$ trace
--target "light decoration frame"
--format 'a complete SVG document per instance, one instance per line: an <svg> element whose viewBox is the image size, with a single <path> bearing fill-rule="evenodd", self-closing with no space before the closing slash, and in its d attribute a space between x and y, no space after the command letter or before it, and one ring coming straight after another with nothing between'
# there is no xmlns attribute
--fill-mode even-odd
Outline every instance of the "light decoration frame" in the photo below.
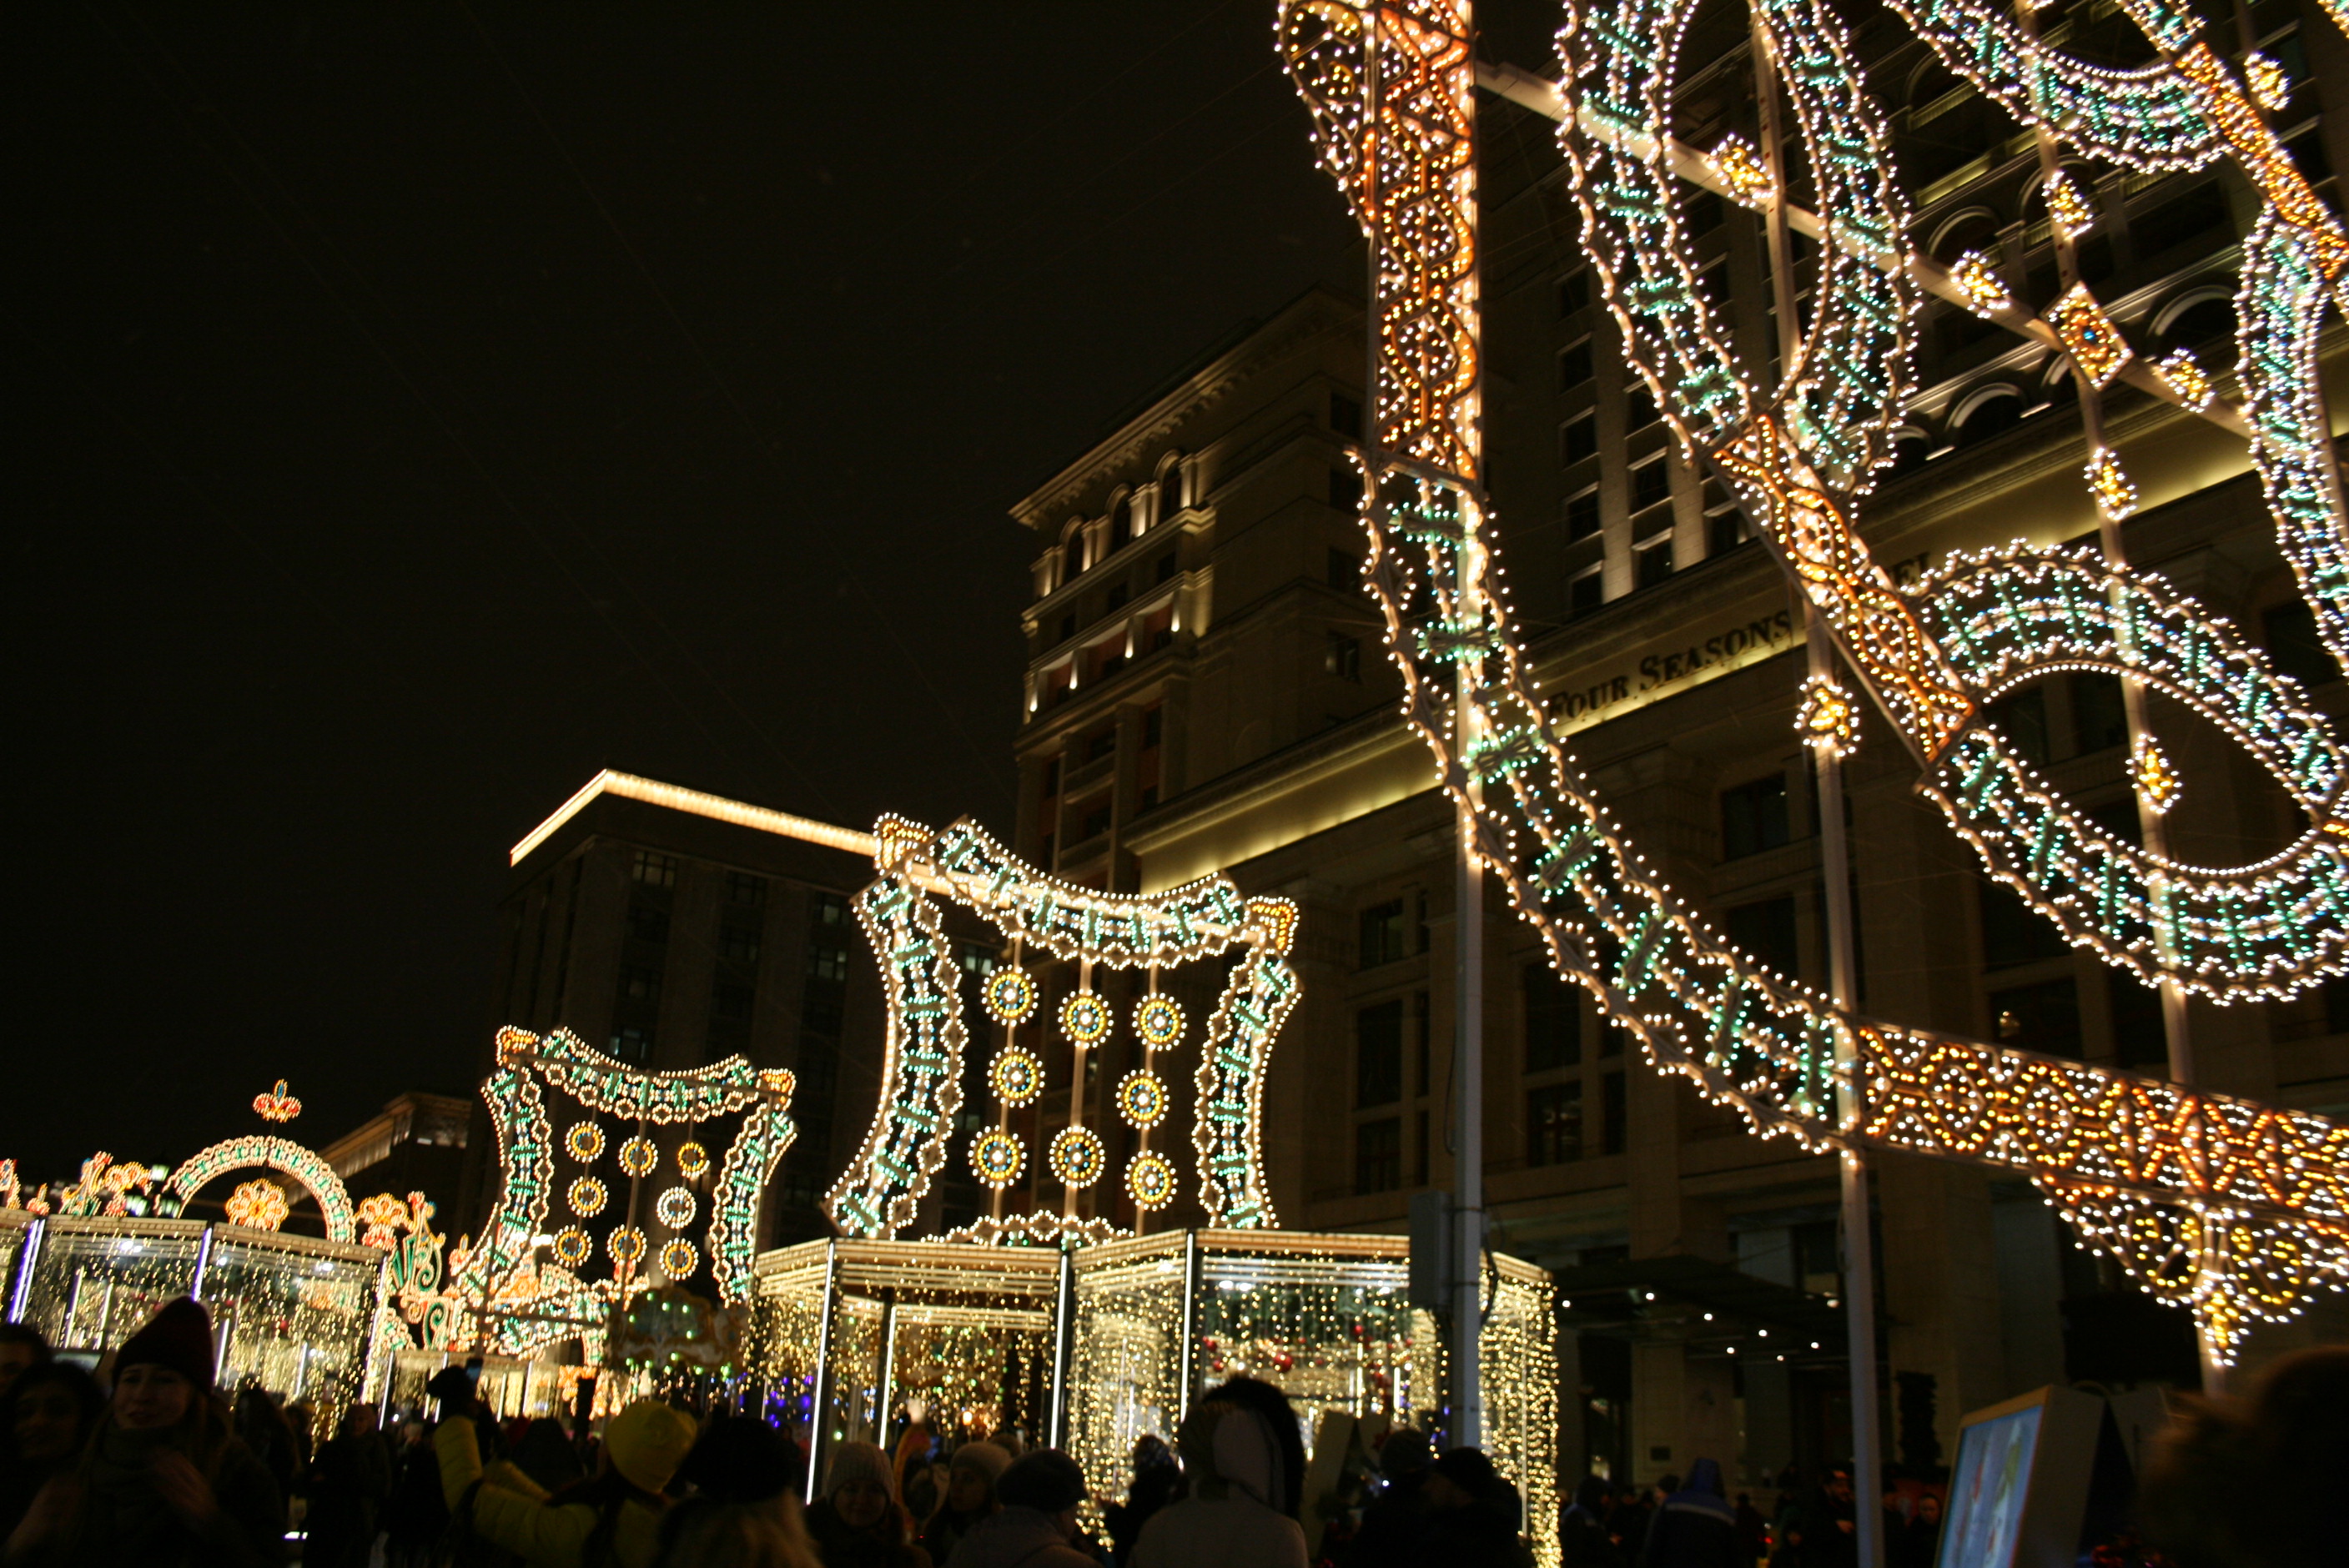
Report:
<svg viewBox="0 0 2349 1568"><path fill-rule="evenodd" d="M565 1133L565 1149L573 1159L583 1164L591 1164L600 1159L607 1147L606 1136L602 1127L593 1120L583 1120L574 1124Z"/></svg>
<svg viewBox="0 0 2349 1568"><path fill-rule="evenodd" d="M2046 308L2044 318L2053 327L2075 366L2099 389L2106 388L2134 357L2130 347L2085 284L2076 282Z"/></svg>
<svg viewBox="0 0 2349 1568"><path fill-rule="evenodd" d="M224 1204L224 1214L230 1223L249 1229L276 1233L290 1216L292 1208L283 1187L264 1178L256 1178L239 1183Z"/></svg>
<svg viewBox="0 0 2349 1568"><path fill-rule="evenodd" d="M1025 1106L1034 1102L1042 1090L1045 1074L1043 1063L1034 1053L1022 1047L1011 1046L1000 1049L989 1066L988 1085L1001 1103L1011 1106Z"/></svg>
<svg viewBox="0 0 2349 1568"><path fill-rule="evenodd" d="M601 1180L591 1176L582 1176L570 1182L565 1190L565 1203L571 1213L581 1218L594 1218L602 1214L607 1206L609 1199L608 1189Z"/></svg>
<svg viewBox="0 0 2349 1568"><path fill-rule="evenodd" d="M1677 52L1693 0L1629 0L1567 10L1561 130L1586 252L1632 362L1688 451L1711 460L1821 615L1841 654L1928 776L1924 788L2001 881L2105 960L2226 1002L2292 994L2344 967L2349 904L2340 748L2256 649L2156 579L2091 558L2018 549L1956 562L1905 592L1875 562L1848 516L1890 457L1889 427L1911 391L1909 324L1929 264L1909 254L1889 139L1836 16L1818 0L1757 0L1756 15L1807 144L1821 210L1816 304L1782 387L1765 396L1725 348L1680 226L1670 123ZM1434 751L1444 788L1558 968L1640 1037L1648 1059L1743 1113L1752 1130L1817 1150L1884 1146L2021 1171L2149 1295L2193 1308L2208 1354L2230 1363L2250 1319L2282 1319L2349 1277L2349 1129L2321 1117L1859 1018L1739 953L1681 905L1627 841L1571 759L1534 686L1485 524L1474 415L1475 227L1472 36L1466 0L1284 0L1275 44L1313 119L1316 146L1371 245L1375 320L1362 519L1371 540L1365 575L1404 682L1403 714ZM2268 201L2247 253L2240 315L2246 420L2280 533L2336 658L2349 665L2349 545L2314 375L2318 316L2349 262L2349 243L2189 21L2152 0L2124 0L2164 56L2143 70L2106 70L2044 47L1983 0L1889 0L1949 67L2065 146L2140 170L2193 169L2231 151ZM2215 721L2282 782L2312 821L2301 841L2259 865L2216 871L2145 858L2054 797L1983 719L1983 707L2015 683L2063 669L2109 669L2163 689ZM2016 308L1985 260L1967 257L1950 279L1978 313L2002 320ZM2075 330L2075 353L2092 365L2099 345Z"/></svg>
<svg viewBox="0 0 2349 1568"><path fill-rule="evenodd" d="M658 1146L651 1139L636 1134L622 1141L617 1153L617 1162L624 1173L635 1178L649 1176L657 1169L659 1159Z"/></svg>
<svg viewBox="0 0 2349 1568"><path fill-rule="evenodd" d="M281 1078L275 1081L273 1089L257 1096L253 1102L255 1112L267 1121L281 1124L299 1117L302 1110L302 1102L288 1092L287 1080Z"/></svg>
<svg viewBox="0 0 2349 1568"><path fill-rule="evenodd" d="M1074 1124L1061 1128L1053 1137L1049 1147L1048 1161L1052 1175L1067 1186L1086 1189L1100 1180L1106 1167L1107 1154L1100 1136L1088 1126Z"/></svg>
<svg viewBox="0 0 2349 1568"><path fill-rule="evenodd" d="M490 1112L501 1175L500 1190L478 1235L450 1250L444 1286L429 1308L428 1345L437 1348L476 1347L524 1357L561 1338L580 1337L591 1359L602 1353L603 1326L616 1305L654 1284L637 1271L648 1249L640 1230L616 1253L611 1244L626 1226L606 1233L604 1249L616 1264L629 1255L614 1278L583 1279L574 1271L592 1260L595 1239L577 1225L556 1236L559 1249L549 1262L535 1257L554 1194L554 1137L545 1096L551 1088L590 1113L657 1125L692 1125L740 1112L741 1122L718 1170L710 1196L704 1249L720 1302L736 1305L746 1297L755 1254L758 1212L771 1174L796 1136L791 1106L796 1078L786 1069L761 1069L738 1055L688 1071L649 1073L609 1057L562 1027L543 1035L510 1026L497 1032L496 1066L480 1093ZM562 1235L576 1231L587 1245L562 1247Z"/></svg>
<svg viewBox="0 0 2349 1568"><path fill-rule="evenodd" d="M357 1235L357 1214L347 1189L322 1155L304 1146L274 1135L246 1135L219 1141L190 1157L172 1171L164 1183L165 1191L179 1199L183 1210L210 1181L236 1170L255 1166L277 1171L300 1183L318 1204L328 1240L350 1243Z"/></svg>
<svg viewBox="0 0 2349 1568"><path fill-rule="evenodd" d="M673 1231L682 1231L692 1223L698 1212L698 1203L694 1193L683 1185L677 1185L665 1190L655 1202L655 1216L662 1225Z"/></svg>
<svg viewBox="0 0 2349 1568"><path fill-rule="evenodd" d="M1296 933L1296 905L1282 898L1244 898L1228 878L1212 875L1151 896L1108 894L1050 875L1021 860L968 819L938 830L892 814L875 825L877 878L853 903L881 966L887 1021L880 1100L863 1146L822 1204L836 1227L849 1237L894 1238L911 1224L947 1155L950 1132L962 1105L963 1057L968 1045L957 969L941 927L940 898L974 911L1029 950L1096 968L1156 970L1239 951L1202 1042L1193 1139L1201 1202L1211 1223L1236 1229L1268 1228L1277 1223L1262 1163L1262 1093L1268 1052L1297 999L1299 981L1286 954ZM1126 1233L1124 1227L1099 1216L1041 1212L1019 1217L988 1216L957 1233L957 1238L984 1242L1094 1242ZM985 1134L969 1147L975 1169Z"/></svg>

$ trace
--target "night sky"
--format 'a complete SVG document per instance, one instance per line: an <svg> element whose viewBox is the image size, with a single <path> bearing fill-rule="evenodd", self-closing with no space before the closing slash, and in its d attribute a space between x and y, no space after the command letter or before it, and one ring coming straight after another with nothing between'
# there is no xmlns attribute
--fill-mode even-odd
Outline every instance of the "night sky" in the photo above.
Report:
<svg viewBox="0 0 2349 1568"><path fill-rule="evenodd" d="M885 809L1007 828L1029 544L1005 509L1105 433L1119 412L1243 318L1267 315L1318 277L1352 284L1351 228L1307 149L1305 116L1271 57L1269 0L869 6L131 6L105 1L16 9L8 31L11 446L9 614L16 941L0 1147L36 1177L65 1177L89 1150L173 1163L216 1137L264 1130L248 1102L281 1075L308 1106L293 1134L324 1144L407 1088L469 1093L486 1044L494 907L512 843L605 765L860 826Z"/></svg>

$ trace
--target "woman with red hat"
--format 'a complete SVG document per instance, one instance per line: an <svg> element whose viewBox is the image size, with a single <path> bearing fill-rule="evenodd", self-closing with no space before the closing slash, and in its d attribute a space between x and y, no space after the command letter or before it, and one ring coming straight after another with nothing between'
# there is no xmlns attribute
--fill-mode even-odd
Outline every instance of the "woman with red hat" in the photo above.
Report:
<svg viewBox="0 0 2349 1568"><path fill-rule="evenodd" d="M211 1324L203 1306L188 1297L169 1302L116 1353L111 1401L78 1467L48 1483L5 1545L8 1564L110 1563L236 1568L283 1562L284 1500L266 1468L233 1433L225 1409L214 1393Z"/></svg>

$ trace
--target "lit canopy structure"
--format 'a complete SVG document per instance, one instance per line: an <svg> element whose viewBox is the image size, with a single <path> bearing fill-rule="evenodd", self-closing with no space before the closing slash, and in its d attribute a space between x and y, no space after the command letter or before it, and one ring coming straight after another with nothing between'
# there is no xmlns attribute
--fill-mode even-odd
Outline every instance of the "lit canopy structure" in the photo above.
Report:
<svg viewBox="0 0 2349 1568"><path fill-rule="evenodd" d="M2126 475L2099 440L2094 390L2118 377L2250 435L2282 542L2335 656L2349 656L2349 533L2316 377L2316 326L2349 262L2349 246L2193 18L2158 0L2124 0L2158 57L2123 72L2065 57L1982 0L1888 0L1938 55L2051 142L2147 170L2235 160L2264 202L2242 273L2240 409L2222 406L2191 363L2139 366L2083 286L2034 315L1976 257L1947 272L1909 251L1891 144L1834 12L1809 0L1759 0L1754 21L1808 148L1820 211L1778 213L1820 244L1816 301L1781 386L1766 389L1738 361L1695 274L1678 212L1683 181L1766 209L1781 201L1770 163L1743 143L1703 155L1671 137L1677 50L1693 0L1567 7L1562 84L1510 94L1560 119L1588 257L1636 367L1689 453L1720 473L1826 624L1846 665L1917 759L1925 792L1984 860L2072 940L2147 980L2227 1003L2302 991L2349 960L2349 831L2343 751L2287 677L2196 603L2116 557L2013 548L1899 588L1854 526L1909 388L1909 322L1927 287L2061 349L2072 361L2092 437L2085 480L2108 524L2135 504ZM1745 1113L1754 1130L1820 1148L1880 1145L2019 1170L2149 1294L2193 1307L2209 1357L2225 1365L2251 1318L2282 1318L2349 1275L2349 1130L2316 1116L1878 1022L1839 1006L1739 953L1672 896L1608 817L1536 692L1485 523L1478 395L1475 66L1469 0L1284 0L1277 29L1280 56L1313 114L1318 146L1374 251L1372 424L1363 462L1366 576L1406 686L1405 713L1434 751L1445 787L1557 967L1640 1037L1651 1060ZM2170 695L2232 736L2302 807L2309 827L2285 851L2251 866L2199 869L2124 841L2063 800L1996 730L1986 707L2012 686L2058 667L2105 670ZM1837 746L1851 736L1850 699L1829 686L1804 704L1806 739ZM2141 745L2135 777L2155 816L2175 779ZM2079 222L2076 189L2050 201Z"/></svg>

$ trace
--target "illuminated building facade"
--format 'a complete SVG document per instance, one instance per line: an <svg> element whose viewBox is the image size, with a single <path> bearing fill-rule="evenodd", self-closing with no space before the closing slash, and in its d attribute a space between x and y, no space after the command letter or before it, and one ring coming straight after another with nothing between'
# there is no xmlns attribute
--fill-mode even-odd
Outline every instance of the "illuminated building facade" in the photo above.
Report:
<svg viewBox="0 0 2349 1568"><path fill-rule="evenodd" d="M1039 541L1019 850L1112 892L1154 892L1211 871L1300 904L1300 1001L1266 1093L1268 1174L1283 1222L1314 1230L1401 1229L1413 1190L1446 1184L1454 819L1394 707L1395 685L1357 580L1360 546L1345 452L1360 434L1364 325L1335 298L1310 294L1184 381L1015 510ZM1687 464L1624 358L1577 240L1578 220L1549 117L1490 93L1480 96L1486 480L1539 694L1657 877L1780 975L1826 983L1811 763L1794 724L1805 676L1801 611L1719 484ZM1642 1480L1723 1454L1749 1483L1843 1445L1835 1168L1660 1077L1551 968L1497 895L1486 912L1486 1190L1503 1248L1557 1271L1594 1413L1567 1441ZM1869 85L1889 115L1919 247L1946 264L1979 252L2036 308L2059 296L2050 219L2080 232L2079 270L2114 327L2148 361L2192 347L2213 373L2230 363L2239 233L2253 205L2226 173L2074 170L2049 183L2029 137L1881 13L1856 36ZM2050 1380L2195 1380L2190 1326L2099 1273L2026 1183L1954 1165L1889 1155L1877 1161L1889 1446L1898 1457L1951 1440L1959 1413ZM1889 1019L2054 1056L2159 1074L2166 1057L2157 994L2078 950L1978 870L1871 708L1846 770L1860 944L1858 1006ZM1918 384L1864 525L1872 551L1907 582L1965 550L2095 539L2097 504L2079 480L2080 424L2059 357L1936 300L1919 322ZM2332 717L2345 695L2275 542L2240 441L2122 384L2106 391L2104 428L2137 490L2127 555L2232 619ZM2349 1001L2337 985L2286 1002L2189 1006L2199 1085L2337 1118L2349 1105ZM2105 676L2057 675L2006 697L2001 726L2073 801L2126 838L2137 821L2119 685ZM2163 770L2187 781L2166 826L2180 860L2237 865L2284 846L2299 829L2289 806L2219 734L2157 707ZM2293 83L2274 128L2328 199L2341 129L2318 114L2344 48L2320 15L2271 5L2251 12L2259 45ZM1768 363L1775 337L1763 223L1730 200L1686 201L1701 287L1728 315L1748 363ZM1754 126L1753 68L1744 14L1699 15L1682 48L1677 137L1704 149ZM2145 53L2127 18L2086 4L2040 10L2041 36L2120 62ZM1554 8L1487 6L1482 55L1547 70ZM2295 1326L2253 1335L2248 1361L2343 1327L2337 1297ZM1797 247L1795 292L1807 300L1816 263Z"/></svg>

